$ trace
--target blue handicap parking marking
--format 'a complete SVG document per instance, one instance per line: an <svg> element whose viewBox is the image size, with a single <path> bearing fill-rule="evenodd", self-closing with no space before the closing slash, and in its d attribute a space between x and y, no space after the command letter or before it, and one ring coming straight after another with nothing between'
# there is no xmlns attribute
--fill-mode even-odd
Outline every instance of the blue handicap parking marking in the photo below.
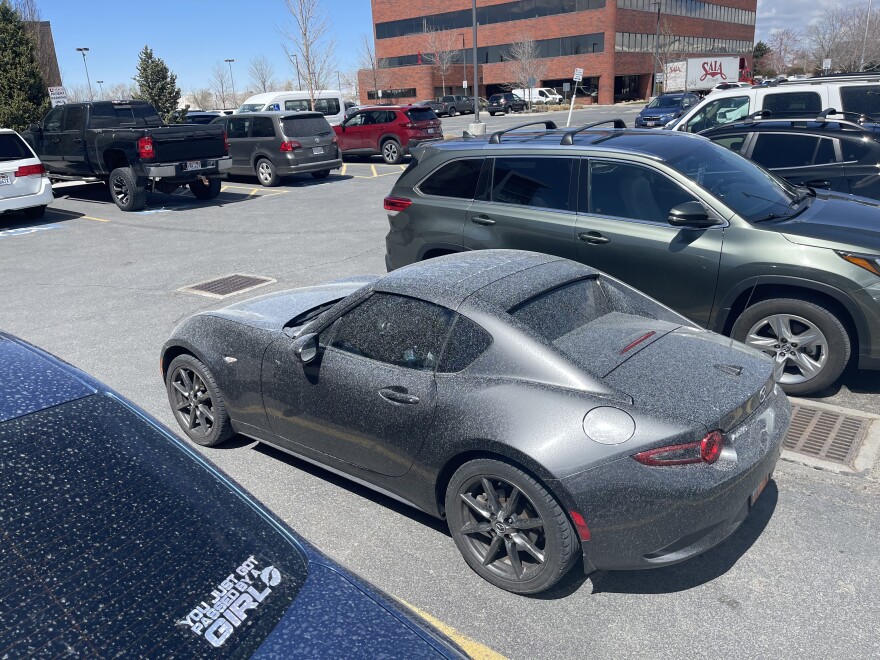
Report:
<svg viewBox="0 0 880 660"><path fill-rule="evenodd" d="M56 225L42 225L40 226L17 228L0 231L0 238L19 236L39 232L41 231L61 228Z"/></svg>

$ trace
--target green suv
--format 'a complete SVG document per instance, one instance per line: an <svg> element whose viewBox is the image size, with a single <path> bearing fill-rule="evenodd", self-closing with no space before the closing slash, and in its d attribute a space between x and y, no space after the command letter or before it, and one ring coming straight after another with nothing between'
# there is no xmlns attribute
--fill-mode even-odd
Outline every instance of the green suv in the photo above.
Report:
<svg viewBox="0 0 880 660"><path fill-rule="evenodd" d="M578 260L622 279L703 326L728 335L774 357L777 379L789 394L817 393L837 380L852 357L860 369L880 369L880 205L872 200L791 185L742 157L702 137L684 133L629 129L616 119L612 129L593 124L577 129L557 130L553 122L542 122L544 130L525 130L531 123L481 138L464 138L419 149L385 201L389 219L386 262L388 270L451 252L489 248L531 249Z"/></svg>

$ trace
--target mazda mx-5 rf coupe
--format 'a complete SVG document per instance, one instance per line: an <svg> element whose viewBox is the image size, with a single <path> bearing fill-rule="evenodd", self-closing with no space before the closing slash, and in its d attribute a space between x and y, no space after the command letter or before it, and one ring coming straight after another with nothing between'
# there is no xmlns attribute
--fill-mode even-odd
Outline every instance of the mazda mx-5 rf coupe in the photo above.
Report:
<svg viewBox="0 0 880 660"><path fill-rule="evenodd" d="M790 404L773 379L773 361L745 345L703 329L619 281L568 259L528 252L501 250L448 255L402 268L381 277L362 277L272 294L195 315L179 325L161 351L162 372L173 412L190 440L213 446L240 432L446 519L453 539L470 567L491 583L515 593L535 593L553 586L582 556L585 570L650 568L685 560L721 542L741 524L772 474L790 418Z"/></svg>

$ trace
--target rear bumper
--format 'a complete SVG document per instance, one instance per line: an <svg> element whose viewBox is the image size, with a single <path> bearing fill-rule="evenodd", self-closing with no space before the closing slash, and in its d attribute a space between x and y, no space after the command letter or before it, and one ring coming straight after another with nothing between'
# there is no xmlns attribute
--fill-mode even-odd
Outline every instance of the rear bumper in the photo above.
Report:
<svg viewBox="0 0 880 660"><path fill-rule="evenodd" d="M47 177L42 177L39 190L37 193L7 198L0 198L0 213L15 211L35 207L49 205L53 200L53 194L51 184Z"/></svg>
<svg viewBox="0 0 880 660"><path fill-rule="evenodd" d="M143 167L145 176L156 179L160 178L184 181L191 181L201 176L215 177L225 173L232 167L232 161L230 157L225 157L199 160L201 167L191 170L187 169L187 162L147 164Z"/></svg>
<svg viewBox="0 0 880 660"><path fill-rule="evenodd" d="M405 148L407 152L421 145L434 143L437 142L442 142L445 138L441 135L429 138L413 138L409 139Z"/></svg>
<svg viewBox="0 0 880 660"><path fill-rule="evenodd" d="M336 169L340 169L343 163L341 158L338 158L330 160L318 161L299 164L286 163L277 165L277 171L279 175L286 175Z"/></svg>

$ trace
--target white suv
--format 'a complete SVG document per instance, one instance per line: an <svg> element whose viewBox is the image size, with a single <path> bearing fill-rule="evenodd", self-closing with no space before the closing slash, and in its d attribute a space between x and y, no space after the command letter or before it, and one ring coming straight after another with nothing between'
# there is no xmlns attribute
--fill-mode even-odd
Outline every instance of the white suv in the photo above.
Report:
<svg viewBox="0 0 880 660"><path fill-rule="evenodd" d="M52 188L43 165L29 146L15 131L8 129L0 129L0 213L22 210L27 219L35 219L43 216L47 206L53 199Z"/></svg>

